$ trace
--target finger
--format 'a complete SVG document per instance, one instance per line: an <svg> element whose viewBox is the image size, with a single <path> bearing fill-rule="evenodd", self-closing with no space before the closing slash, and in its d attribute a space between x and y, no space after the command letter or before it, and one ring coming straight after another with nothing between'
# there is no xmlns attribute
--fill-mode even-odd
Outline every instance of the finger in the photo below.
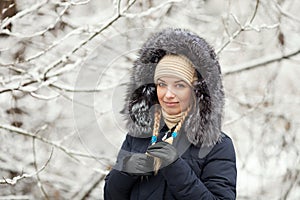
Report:
<svg viewBox="0 0 300 200"><path fill-rule="evenodd" d="M153 156L156 157L163 158L167 156L166 152L164 151L160 151L156 150L158 151L149 151L148 153Z"/></svg>
<svg viewBox="0 0 300 200"><path fill-rule="evenodd" d="M147 156L147 161L145 162L149 163L153 163L154 162L154 158L151 156Z"/></svg>
<svg viewBox="0 0 300 200"><path fill-rule="evenodd" d="M147 153L158 152L163 152L166 150L162 148L156 148L154 149L149 149L148 148Z"/></svg>
<svg viewBox="0 0 300 200"><path fill-rule="evenodd" d="M147 157L142 157L137 160L142 161L146 162L147 161Z"/></svg>
<svg viewBox="0 0 300 200"><path fill-rule="evenodd" d="M150 146L147 150L147 153L149 151L162 149L166 150L170 149L174 149L175 148L171 145L152 145L154 146Z"/></svg>
<svg viewBox="0 0 300 200"><path fill-rule="evenodd" d="M143 153L139 154L137 154L137 157L140 159L148 157Z"/></svg>
<svg viewBox="0 0 300 200"><path fill-rule="evenodd" d="M148 149L147 152L147 153L158 152L168 152L168 149L164 148L156 148L152 149Z"/></svg>
<svg viewBox="0 0 300 200"><path fill-rule="evenodd" d="M137 170L141 172L150 172L151 171L150 167L140 166L140 165L136 167L136 171Z"/></svg>
<svg viewBox="0 0 300 200"><path fill-rule="evenodd" d="M137 160L137 162L142 164L147 162L147 158L141 158Z"/></svg>
<svg viewBox="0 0 300 200"><path fill-rule="evenodd" d="M154 145L150 147L146 150L148 151L149 150L162 149L164 148L164 146L160 146L156 145L155 147Z"/></svg>
<svg viewBox="0 0 300 200"><path fill-rule="evenodd" d="M159 142L155 144L150 146L150 147L147 148L149 149L162 148L168 145L171 145L165 142Z"/></svg>
<svg viewBox="0 0 300 200"><path fill-rule="evenodd" d="M153 157L154 156L155 158L156 151L152 152L153 151L147 151L147 155L148 154Z"/></svg>

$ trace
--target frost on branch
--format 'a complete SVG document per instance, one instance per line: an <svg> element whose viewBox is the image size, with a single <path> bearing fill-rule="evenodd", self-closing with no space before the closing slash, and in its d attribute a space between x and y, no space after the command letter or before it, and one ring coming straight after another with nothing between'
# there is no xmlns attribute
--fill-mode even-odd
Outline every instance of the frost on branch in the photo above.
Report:
<svg viewBox="0 0 300 200"><path fill-rule="evenodd" d="M203 37L213 45L218 54L223 73L226 101L223 130L233 138L237 154L238 168L238 199L299 199L299 135L299 87L300 19L299 15L300 3L296 1L258 0L235 1L201 0L197 1L179 0L160 1L156 0L100 0L40 0L2 0L0 4L0 180L0 198L47 199L101 199L104 177L113 164L126 131L120 111L124 102L123 95L131 67L141 45L150 34L166 27L178 27L190 29Z"/></svg>

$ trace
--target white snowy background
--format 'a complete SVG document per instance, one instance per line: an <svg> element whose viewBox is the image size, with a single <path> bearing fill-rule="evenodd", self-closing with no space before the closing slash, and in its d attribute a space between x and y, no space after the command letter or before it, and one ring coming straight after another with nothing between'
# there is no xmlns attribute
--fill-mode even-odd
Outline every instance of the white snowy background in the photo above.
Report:
<svg viewBox="0 0 300 200"><path fill-rule="evenodd" d="M299 135L300 121L299 117L300 109L300 67L300 2L296 0L172 0L166 1L150 0L0 0L1 17L0 30L0 199L103 199L103 179L114 162L118 151L126 133L123 116L119 113L123 107L125 86L138 50L146 39L153 33L167 27L177 27L189 29L207 40L216 49L222 69L226 96L223 129L234 141L237 157L238 176L237 189L237 199L284 199L293 200L300 199L300 140Z"/></svg>

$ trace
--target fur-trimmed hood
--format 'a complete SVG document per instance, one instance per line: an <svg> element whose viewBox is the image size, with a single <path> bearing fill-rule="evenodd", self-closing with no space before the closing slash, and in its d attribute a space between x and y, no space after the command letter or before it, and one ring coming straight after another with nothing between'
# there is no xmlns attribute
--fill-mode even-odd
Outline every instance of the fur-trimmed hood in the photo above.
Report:
<svg viewBox="0 0 300 200"><path fill-rule="evenodd" d="M182 54L191 60L196 69L198 77L198 81L194 86L194 93L196 97L196 101L195 105L186 119L179 134L184 133L192 144L197 145L210 146L216 143L221 137L221 126L222 112L224 104L224 95L221 77L220 67L215 54L214 50L210 47L206 41L195 34L187 30L169 28L155 34L146 41L139 52L139 56L135 62L132 70L130 82L127 89L126 103L124 110L126 114L128 133L138 137L151 137L154 118L154 105L158 103L155 84L153 79L156 65L163 56L168 53L177 54Z"/></svg>

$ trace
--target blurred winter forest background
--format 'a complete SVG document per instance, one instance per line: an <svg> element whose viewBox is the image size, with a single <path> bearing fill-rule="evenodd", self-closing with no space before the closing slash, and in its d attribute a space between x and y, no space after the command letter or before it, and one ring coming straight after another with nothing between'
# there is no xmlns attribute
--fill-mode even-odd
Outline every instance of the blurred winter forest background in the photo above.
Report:
<svg viewBox="0 0 300 200"><path fill-rule="evenodd" d="M100 0L0 0L0 7L0 199L102 199L104 177L114 162L119 148L126 133L123 116L118 113L123 107L125 86L133 62L141 45L152 33L167 27L177 27L189 29L206 39L216 49L222 69L226 96L223 130L232 137L236 148L238 173L237 199L300 199L300 138L299 134L300 122L299 116L300 110L300 67L300 1L294 0Z"/></svg>

